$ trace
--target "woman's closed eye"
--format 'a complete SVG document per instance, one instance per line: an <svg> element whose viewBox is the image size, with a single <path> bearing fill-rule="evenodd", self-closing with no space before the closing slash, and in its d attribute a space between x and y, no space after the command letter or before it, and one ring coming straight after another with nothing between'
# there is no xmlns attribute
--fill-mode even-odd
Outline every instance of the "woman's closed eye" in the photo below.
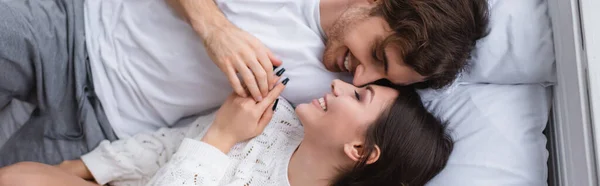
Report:
<svg viewBox="0 0 600 186"><path fill-rule="evenodd" d="M354 91L356 99L359 101L361 100L360 97L360 96L356 90Z"/></svg>

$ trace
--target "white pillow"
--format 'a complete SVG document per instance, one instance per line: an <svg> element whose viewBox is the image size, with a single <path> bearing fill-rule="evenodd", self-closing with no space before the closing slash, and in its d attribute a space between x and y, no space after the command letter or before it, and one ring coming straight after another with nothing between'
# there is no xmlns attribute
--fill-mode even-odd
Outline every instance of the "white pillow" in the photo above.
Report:
<svg viewBox="0 0 600 186"><path fill-rule="evenodd" d="M552 29L546 0L489 0L490 8L490 22L489 26L490 30L489 35L478 42L475 50L472 55L471 66L462 76L461 82L478 83L512 84L535 83L552 83L556 81L555 68L555 63Z"/></svg>
<svg viewBox="0 0 600 186"><path fill-rule="evenodd" d="M542 132L547 124L551 103L550 88L538 84L526 85L510 85L472 84L470 85L459 85L450 90L432 97L424 96L426 107L437 116L448 123L448 129L455 142L454 148L446 168L442 172L429 182L427 186L531 186L546 185L548 171L547 166L548 152L546 148L546 138ZM421 93L425 95L431 92L425 91Z"/></svg>

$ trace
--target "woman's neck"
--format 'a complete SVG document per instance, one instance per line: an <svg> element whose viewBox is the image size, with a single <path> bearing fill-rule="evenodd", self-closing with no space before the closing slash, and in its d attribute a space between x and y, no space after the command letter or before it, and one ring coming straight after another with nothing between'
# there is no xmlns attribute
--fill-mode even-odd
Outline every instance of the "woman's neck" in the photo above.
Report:
<svg viewBox="0 0 600 186"><path fill-rule="evenodd" d="M301 186L305 185L318 186L325 186L329 185L337 172L336 168L337 162L332 154L328 154L326 151L314 150L309 144L301 143L296 152L292 155L288 169L288 177L291 186Z"/></svg>

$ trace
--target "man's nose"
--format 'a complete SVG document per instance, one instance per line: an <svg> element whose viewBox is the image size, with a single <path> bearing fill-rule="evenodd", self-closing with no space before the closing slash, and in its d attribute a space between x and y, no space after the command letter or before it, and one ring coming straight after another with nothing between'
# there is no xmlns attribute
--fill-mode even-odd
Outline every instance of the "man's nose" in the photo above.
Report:
<svg viewBox="0 0 600 186"><path fill-rule="evenodd" d="M356 86L363 86L369 83L377 81L377 80L385 78L381 73L377 71L373 68L367 68L366 69L364 65L358 65L354 75L353 84Z"/></svg>

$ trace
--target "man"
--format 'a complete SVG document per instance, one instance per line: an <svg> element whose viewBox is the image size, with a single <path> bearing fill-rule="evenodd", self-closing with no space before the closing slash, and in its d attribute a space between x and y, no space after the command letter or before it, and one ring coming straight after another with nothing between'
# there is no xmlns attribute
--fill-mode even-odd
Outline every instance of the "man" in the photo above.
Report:
<svg viewBox="0 0 600 186"><path fill-rule="evenodd" d="M283 1L279 0L245 1L175 0L167 2L160 0L135 1L77 0L16 1L3 0L0 4L0 58L0 108L4 107L13 99L25 100L38 106L29 120L0 150L0 167L19 161L36 161L54 164L66 159L74 159L94 148L103 139L126 138L136 133L152 131L161 127L190 124L190 118L218 107L232 89L240 95L252 96L259 102L268 91L272 66L288 69L285 76L291 79L283 95L293 103L304 102L327 93L331 79L346 77L343 73L333 73L325 71L354 73L354 85L362 85L384 78L396 84L418 84L424 87L438 88L449 84L464 66L475 41L484 35L487 21L487 6L485 0L463 0L450 2L443 0L332 0Z"/></svg>

